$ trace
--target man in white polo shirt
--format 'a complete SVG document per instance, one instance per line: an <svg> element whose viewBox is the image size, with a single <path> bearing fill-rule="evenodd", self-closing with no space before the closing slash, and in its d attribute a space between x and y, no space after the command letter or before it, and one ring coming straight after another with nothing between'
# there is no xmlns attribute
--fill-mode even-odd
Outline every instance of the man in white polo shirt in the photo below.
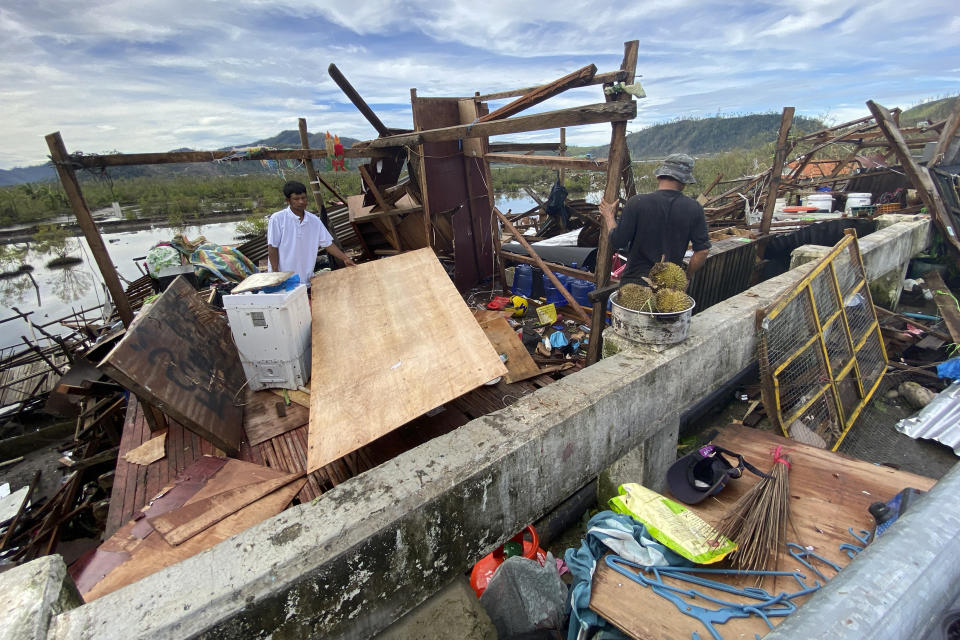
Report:
<svg viewBox="0 0 960 640"><path fill-rule="evenodd" d="M304 284L310 285L310 277L313 275L319 248L325 248L328 253L348 266L356 266L354 262L333 243L333 238L317 216L306 210L307 196L305 184L295 181L288 181L282 189L289 207L270 215L267 234L269 271L290 271L296 273Z"/></svg>

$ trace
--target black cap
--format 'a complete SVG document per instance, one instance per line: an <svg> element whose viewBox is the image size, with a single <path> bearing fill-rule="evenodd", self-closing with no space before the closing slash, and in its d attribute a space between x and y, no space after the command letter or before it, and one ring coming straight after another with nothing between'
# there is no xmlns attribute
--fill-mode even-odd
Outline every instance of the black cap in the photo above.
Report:
<svg viewBox="0 0 960 640"><path fill-rule="evenodd" d="M726 485L729 479L741 477L744 466L743 457L713 445L706 445L678 459L667 471L667 482L670 492L680 501L687 504L697 504L709 496L718 494ZM737 458L739 463L735 468L722 454L728 454Z"/></svg>

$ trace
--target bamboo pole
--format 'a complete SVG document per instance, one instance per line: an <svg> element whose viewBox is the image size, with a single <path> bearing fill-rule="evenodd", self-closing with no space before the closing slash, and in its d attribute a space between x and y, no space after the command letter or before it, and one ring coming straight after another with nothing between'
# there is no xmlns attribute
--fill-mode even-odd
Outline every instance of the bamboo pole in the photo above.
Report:
<svg viewBox="0 0 960 640"><path fill-rule="evenodd" d="M761 235L768 235L780 183L782 179L783 167L787 152L787 137L792 124L795 107L785 107L783 111L777 143L766 200L761 221Z"/></svg>

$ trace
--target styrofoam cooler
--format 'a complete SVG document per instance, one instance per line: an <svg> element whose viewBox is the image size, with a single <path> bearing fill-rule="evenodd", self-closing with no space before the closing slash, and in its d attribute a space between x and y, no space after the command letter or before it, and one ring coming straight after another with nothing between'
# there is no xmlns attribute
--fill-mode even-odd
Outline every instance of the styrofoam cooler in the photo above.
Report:
<svg viewBox="0 0 960 640"><path fill-rule="evenodd" d="M277 388L296 389L307 384L310 378L311 354L311 318L306 286L302 284L291 291L283 291L275 293L247 293L223 296L223 303L250 389L255 391L265 388Z"/></svg>

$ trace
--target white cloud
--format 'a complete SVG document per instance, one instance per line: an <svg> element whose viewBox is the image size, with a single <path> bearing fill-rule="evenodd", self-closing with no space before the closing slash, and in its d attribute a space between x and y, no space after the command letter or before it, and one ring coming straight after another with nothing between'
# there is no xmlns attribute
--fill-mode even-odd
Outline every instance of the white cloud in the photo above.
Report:
<svg viewBox="0 0 960 640"><path fill-rule="evenodd" d="M638 71L650 98L640 102L631 130L678 117L777 111L790 104L806 115L827 115L840 121L864 113L863 101L873 97L890 106L906 106L922 97L960 93L960 71L956 67L960 21L951 1L929 0L919 4L879 0L868 6L849 0L813 0L799 4L661 0L617 6L598 0L569 4L491 0L479 5L468 1L382 0L349 3L324 0L233 0L228 3L147 0L131 3L101 0L87 2L7 0L0 10L0 168L42 162L47 151L41 136L60 128L69 149L151 151L180 147L209 148L250 141L296 127L297 116L307 117L311 130L331 130L350 137L367 138L375 133L326 74L327 63L334 61L389 126L410 127L409 88L416 87L420 95L471 95L544 83L593 61L603 71L618 68L625 40L640 40ZM602 101L598 86L565 93L536 108L544 110ZM609 125L569 128L571 144L602 144L609 140ZM556 132L529 135L555 140Z"/></svg>

